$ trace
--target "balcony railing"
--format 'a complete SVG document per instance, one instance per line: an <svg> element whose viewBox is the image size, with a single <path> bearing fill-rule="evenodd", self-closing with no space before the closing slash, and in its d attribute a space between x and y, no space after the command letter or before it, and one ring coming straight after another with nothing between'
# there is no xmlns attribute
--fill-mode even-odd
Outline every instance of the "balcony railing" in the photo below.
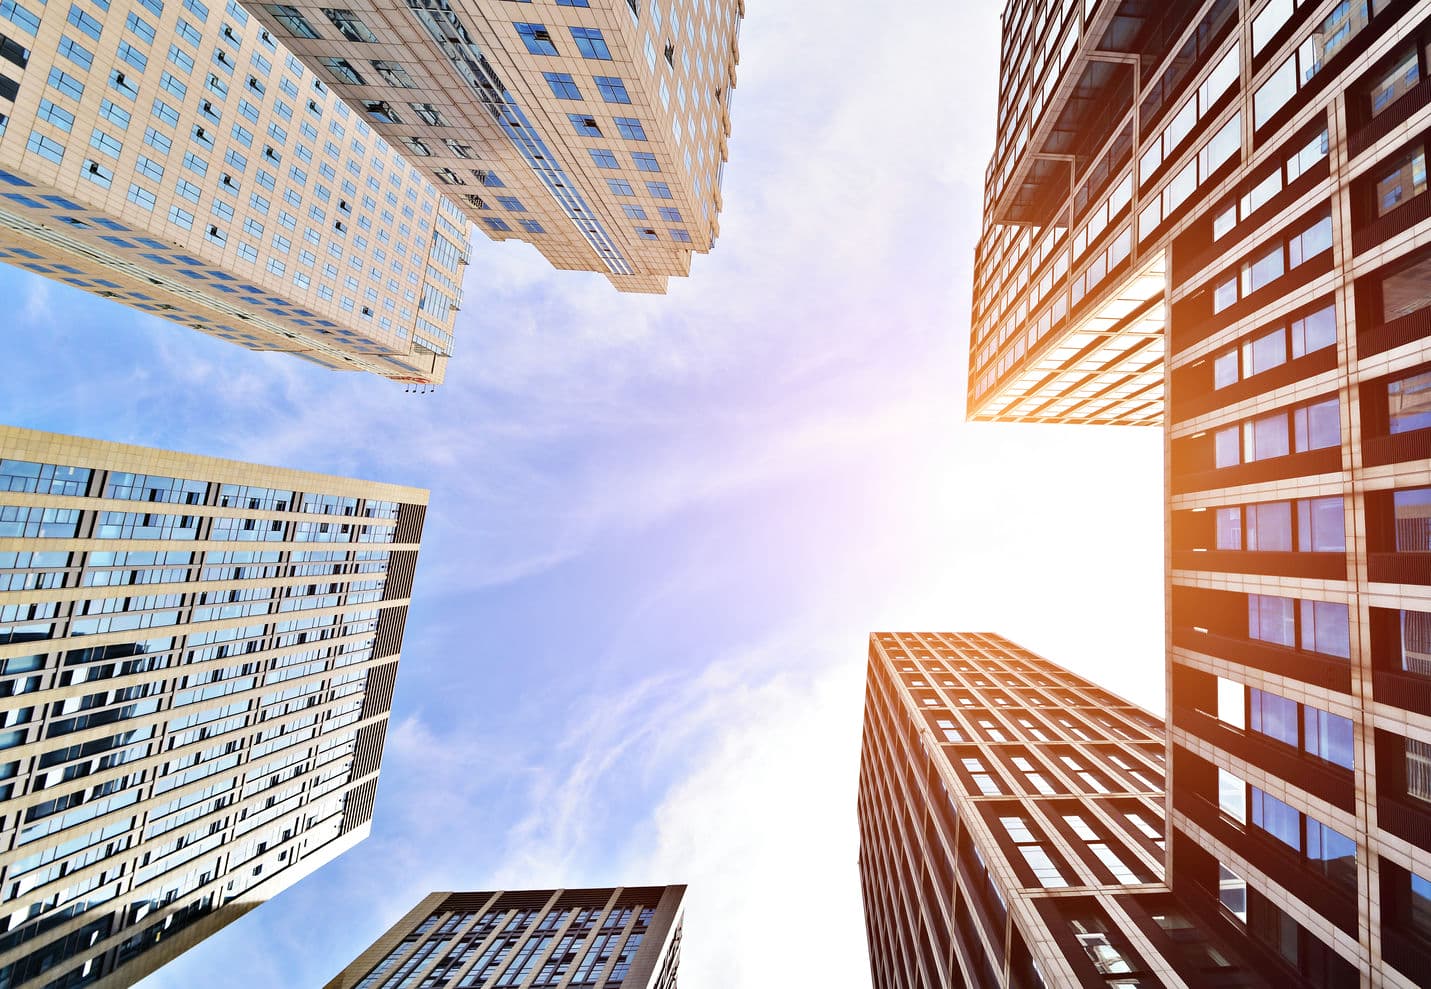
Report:
<svg viewBox="0 0 1431 989"><path fill-rule="evenodd" d="M1359 358L1364 358L1431 336L1431 307L1415 311L1382 324L1357 331L1357 346Z"/></svg>
<svg viewBox="0 0 1431 989"><path fill-rule="evenodd" d="M1349 158L1354 158L1399 127L1431 100L1431 77L1427 77L1408 91L1368 124L1349 136L1348 143Z"/></svg>
<svg viewBox="0 0 1431 989"><path fill-rule="evenodd" d="M1431 195L1424 192L1353 233L1353 254L1360 254L1395 235L1431 218Z"/></svg>
<svg viewBox="0 0 1431 989"><path fill-rule="evenodd" d="M1188 649L1248 666L1252 668L1349 694L1351 687L1350 665L1347 660L1260 641L1208 632L1199 632L1191 626L1175 626L1172 637L1174 647Z"/></svg>
<svg viewBox="0 0 1431 989"><path fill-rule="evenodd" d="M1399 584L1431 585L1431 552L1382 552L1368 554L1368 576L1370 581Z"/></svg>

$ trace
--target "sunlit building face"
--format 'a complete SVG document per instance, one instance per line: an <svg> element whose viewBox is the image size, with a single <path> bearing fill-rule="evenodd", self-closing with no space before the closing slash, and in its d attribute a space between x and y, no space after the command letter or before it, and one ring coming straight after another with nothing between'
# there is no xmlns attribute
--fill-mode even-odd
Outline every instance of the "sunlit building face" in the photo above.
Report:
<svg viewBox="0 0 1431 989"><path fill-rule="evenodd" d="M0 986L126 986L350 848L368 834L427 496L423 490L0 427L0 870Z"/></svg>
<svg viewBox="0 0 1431 989"><path fill-rule="evenodd" d="M1166 459L1171 884L1178 893L1218 904L1217 917L1250 936L1268 972L1318 985L1355 984L1358 972L1379 970L1416 985L1431 980L1431 785L1431 681L1424 655L1431 612L1431 475L1431 264L1425 155L1431 20L1410 4L1368 1L1147 4L1096 0L1063 4L1010 3L1005 16L997 147L987 175L984 231L977 258L969 406L971 419L1163 425Z"/></svg>

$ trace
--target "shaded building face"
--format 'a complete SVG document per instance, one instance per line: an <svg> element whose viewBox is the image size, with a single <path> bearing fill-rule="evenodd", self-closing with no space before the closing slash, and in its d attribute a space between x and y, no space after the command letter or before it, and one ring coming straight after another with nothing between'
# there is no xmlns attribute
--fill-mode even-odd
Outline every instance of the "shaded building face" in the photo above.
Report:
<svg viewBox="0 0 1431 989"><path fill-rule="evenodd" d="M426 499L426 491L0 427L0 870L0 986L127 986L353 845L368 833Z"/></svg>
<svg viewBox="0 0 1431 989"><path fill-rule="evenodd" d="M251 5L255 15L489 236L525 240L560 268L601 272L624 291L663 292L668 277L688 274L692 253L709 251L716 238L743 4L737 0L608 0L518 8L505 0L364 1L343 9L298 3Z"/></svg>
<svg viewBox="0 0 1431 989"><path fill-rule="evenodd" d="M1180 895L1209 902L1251 935L1267 971L1312 985L1350 985L1365 971L1403 985L1431 983L1427 892L1431 874L1431 797L1424 772L1431 739L1431 682L1424 657L1430 604L1427 550L1431 294L1425 154L1431 21L1418 5L1390 1L1145 4L1105 1L1050 9L1012 3L1006 16L999 145L989 171L976 293L970 417L986 419L1163 423L1166 455L1171 882ZM1144 406L1117 405L1113 399L1142 380Z"/></svg>
<svg viewBox="0 0 1431 989"><path fill-rule="evenodd" d="M871 637L859 790L860 867L875 987L942 986L1265 985L1238 947L1245 939L1233 925L1204 917L1171 892L1165 880L1164 742L1162 725L1151 715L998 636L978 633L881 633Z"/></svg>
<svg viewBox="0 0 1431 989"><path fill-rule="evenodd" d="M366 371L396 380L441 382L449 355L469 232L468 219L400 156L238 3L208 5L198 0L125 0L72 8L29 0L0 7L0 260L252 349L285 352L335 369Z"/></svg>
<svg viewBox="0 0 1431 989"><path fill-rule="evenodd" d="M679 964L684 886L523 891L432 893L327 985L327 989L383 989L420 984L429 989L519 987L535 989L675 989Z"/></svg>

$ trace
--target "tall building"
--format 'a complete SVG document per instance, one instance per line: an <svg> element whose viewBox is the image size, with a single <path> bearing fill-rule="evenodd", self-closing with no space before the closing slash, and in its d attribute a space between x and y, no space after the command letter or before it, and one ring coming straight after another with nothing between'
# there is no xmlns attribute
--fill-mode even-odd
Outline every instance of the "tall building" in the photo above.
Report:
<svg viewBox="0 0 1431 989"><path fill-rule="evenodd" d="M1154 716L997 635L973 633L881 633L871 636L859 784L860 870L874 989L962 987L1029 989L1078 986L1267 987L1247 953L1247 939L1236 924L1202 912L1170 890L1165 877L1165 743L1163 727Z"/></svg>
<svg viewBox="0 0 1431 989"><path fill-rule="evenodd" d="M684 885L487 892L435 892L426 897L329 983L325 989L395 989L400 986L535 989L676 989L682 928Z"/></svg>
<svg viewBox="0 0 1431 989"><path fill-rule="evenodd" d="M1166 457L1171 883L1184 896L1224 897L1225 909L1281 962L1285 978L1319 986L1347 984L1346 965L1384 986L1431 985L1431 568L1431 405L1431 205L1424 162L1431 117L1431 5L1394 0L1144 3L1110 0L1055 7L1017 0L1005 12L999 139L986 186L986 224L977 264L970 417L1055 422L1163 422Z"/></svg>
<svg viewBox="0 0 1431 989"><path fill-rule="evenodd" d="M338 370L362 370L400 381L441 382L449 354L471 224L459 211L236 2L211 7L202 0L83 0L50 6L42 0L5 0L0 6L0 259L255 350L286 352Z"/></svg>
<svg viewBox="0 0 1431 989"><path fill-rule="evenodd" d="M338 9L301 0L290 4L254 3L251 11L401 153L453 199L494 239L518 238L534 245L558 268L599 271L625 291L664 292L667 277L687 275L692 251L709 251L716 236L744 0L560 0L518 5L506 0L368 0Z"/></svg>
<svg viewBox="0 0 1431 989"><path fill-rule="evenodd" d="M0 987L125 987L352 846L368 834L427 493L409 488L0 427L0 850Z"/></svg>

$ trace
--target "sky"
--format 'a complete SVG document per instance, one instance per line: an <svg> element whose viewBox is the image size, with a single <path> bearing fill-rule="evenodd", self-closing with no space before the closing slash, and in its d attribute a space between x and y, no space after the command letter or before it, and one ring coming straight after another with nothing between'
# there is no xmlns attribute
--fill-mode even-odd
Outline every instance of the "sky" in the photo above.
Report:
<svg viewBox="0 0 1431 989"><path fill-rule="evenodd" d="M694 989L869 985L857 867L856 789L867 640L873 630L995 630L1159 713L1163 702L1161 430L973 424L963 422L971 274L997 91L998 5L914 1L887 17L868 4L781 0L747 5L719 242L662 296L621 296L599 275L556 271L525 244L475 243L447 383L432 394L239 348L11 268L0 268L0 297L12 302L0 420L14 425L426 487L432 492L370 839L149 977L143 989L321 986L430 890L689 883L681 984Z"/></svg>

